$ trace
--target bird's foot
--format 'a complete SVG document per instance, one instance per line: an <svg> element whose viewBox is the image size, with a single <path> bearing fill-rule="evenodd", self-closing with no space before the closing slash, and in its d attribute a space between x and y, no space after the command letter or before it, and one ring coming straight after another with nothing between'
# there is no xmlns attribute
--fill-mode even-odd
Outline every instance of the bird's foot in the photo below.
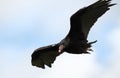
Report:
<svg viewBox="0 0 120 78"><path fill-rule="evenodd" d="M90 45L97 42L97 40L96 40L92 42L89 42Z"/></svg>
<svg viewBox="0 0 120 78"><path fill-rule="evenodd" d="M87 51L92 51L92 52L94 51L90 48L88 48Z"/></svg>

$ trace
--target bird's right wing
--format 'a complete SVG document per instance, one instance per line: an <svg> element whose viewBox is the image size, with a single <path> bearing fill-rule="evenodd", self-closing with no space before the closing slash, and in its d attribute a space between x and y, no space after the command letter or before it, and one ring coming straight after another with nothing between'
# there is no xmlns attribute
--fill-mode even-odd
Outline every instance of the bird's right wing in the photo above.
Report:
<svg viewBox="0 0 120 78"><path fill-rule="evenodd" d="M34 51L32 55L32 60L31 61L33 66L36 66L41 68L45 68L45 64L46 65L50 67L51 67L51 64L55 61L56 57L60 54L58 51L58 47L59 47L56 43L55 45L51 45L44 47L39 48Z"/></svg>

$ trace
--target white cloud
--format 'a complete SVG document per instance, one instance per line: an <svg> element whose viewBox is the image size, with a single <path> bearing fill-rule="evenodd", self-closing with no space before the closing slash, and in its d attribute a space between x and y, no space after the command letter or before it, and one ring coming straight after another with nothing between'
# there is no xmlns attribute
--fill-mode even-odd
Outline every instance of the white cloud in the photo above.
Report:
<svg viewBox="0 0 120 78"><path fill-rule="evenodd" d="M51 73L49 75L53 77L51 78L55 78L59 76L61 78L80 78L78 77L86 78L91 77L93 75L93 71L94 72L97 70L100 71L99 66L96 61L95 58L94 54L88 55L74 55L66 54L66 53L64 54L59 57L58 58L56 61L56 63L52 66L55 66L51 69L53 69ZM94 74L96 74L98 73L94 73Z"/></svg>
<svg viewBox="0 0 120 78"><path fill-rule="evenodd" d="M120 48L119 50L120 46L120 22L119 24L120 18L118 21L118 26L115 26L115 30L114 28L112 32L109 36L109 40L111 47L112 52L111 50L112 53L111 54L110 60L109 58L110 62L109 64L110 64L107 70L103 72L102 77L99 78L120 78L120 73L119 75L120 69L120 61L119 63L120 55Z"/></svg>

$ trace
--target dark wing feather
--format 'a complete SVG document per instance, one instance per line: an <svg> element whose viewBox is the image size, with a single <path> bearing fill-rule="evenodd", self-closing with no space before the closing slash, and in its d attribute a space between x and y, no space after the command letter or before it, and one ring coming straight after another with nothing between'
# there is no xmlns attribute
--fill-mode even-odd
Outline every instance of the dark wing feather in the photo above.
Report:
<svg viewBox="0 0 120 78"><path fill-rule="evenodd" d="M71 28L69 33L68 36L68 37L72 39L72 38L76 38L80 40L84 40L85 39L86 40L91 27L92 27L99 17L103 15L108 9L109 11L109 7L113 5L116 5L114 4L110 4L110 1L112 0L100 0L95 3L89 6L79 10L74 14L72 15L70 20L71 24Z"/></svg>
<svg viewBox="0 0 120 78"><path fill-rule="evenodd" d="M45 64L46 65L50 67L51 67L51 64L55 61L56 57L60 54L58 51L58 47L60 46L57 45L50 45L48 46L36 49L33 53L32 56L32 61L31 61L33 66L42 67L40 68L45 68Z"/></svg>

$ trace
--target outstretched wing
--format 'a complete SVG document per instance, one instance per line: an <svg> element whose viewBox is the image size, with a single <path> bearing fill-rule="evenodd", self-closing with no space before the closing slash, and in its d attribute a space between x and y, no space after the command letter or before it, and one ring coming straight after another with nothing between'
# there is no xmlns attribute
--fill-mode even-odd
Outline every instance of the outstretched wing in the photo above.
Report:
<svg viewBox="0 0 120 78"><path fill-rule="evenodd" d="M96 2L89 6L79 10L74 14L72 15L70 20L71 24L71 28L69 33L68 36L68 37L72 39L72 38L76 38L80 40L84 40L85 39L86 40L91 27L92 27L99 17L103 15L108 9L109 11L109 7L114 5L116 4L110 4L111 0L100 0Z"/></svg>
<svg viewBox="0 0 120 78"><path fill-rule="evenodd" d="M55 61L56 57L60 54L58 51L58 47L60 47L56 44L57 45L50 45L45 47L39 48L34 51L32 55L32 60L31 61L33 66L42 67L40 68L45 68L45 64L46 65L50 67L51 67L51 64Z"/></svg>

